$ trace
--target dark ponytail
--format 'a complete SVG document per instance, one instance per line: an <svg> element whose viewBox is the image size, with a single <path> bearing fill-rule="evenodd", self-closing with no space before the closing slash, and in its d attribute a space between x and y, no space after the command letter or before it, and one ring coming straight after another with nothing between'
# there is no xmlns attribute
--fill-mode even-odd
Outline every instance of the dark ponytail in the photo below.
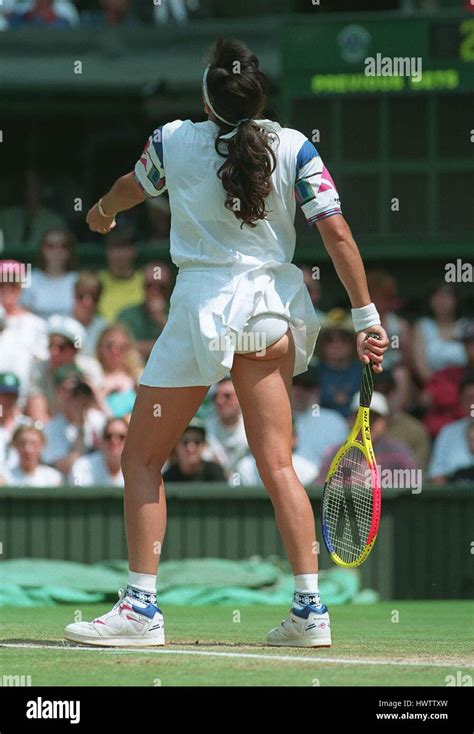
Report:
<svg viewBox="0 0 474 734"><path fill-rule="evenodd" d="M271 136L277 135L259 128L252 119L261 115L266 103L268 84L266 77L260 69L258 59L243 43L233 40L218 39L212 48L207 80L208 95L215 112L230 123L240 122L235 135L226 141L220 137L235 128L235 124L227 124L216 118L220 131L215 143L216 151L226 159L217 172L226 193L225 207L234 212L236 217L242 221L241 227L245 224L255 227L257 221L266 218L265 200L273 188L271 177L276 165L276 158L271 146Z"/></svg>

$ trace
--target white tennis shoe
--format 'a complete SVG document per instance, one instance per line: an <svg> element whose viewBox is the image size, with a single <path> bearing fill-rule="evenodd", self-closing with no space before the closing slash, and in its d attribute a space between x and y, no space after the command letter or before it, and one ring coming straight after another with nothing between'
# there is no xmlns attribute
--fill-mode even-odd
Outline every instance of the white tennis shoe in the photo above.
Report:
<svg viewBox="0 0 474 734"><path fill-rule="evenodd" d="M308 605L301 609L291 608L289 616L267 634L267 644L278 646L301 647L331 647L331 639L330 623L328 610L325 605L317 606Z"/></svg>
<svg viewBox="0 0 474 734"><path fill-rule="evenodd" d="M65 629L64 636L66 640L88 645L131 647L165 645L164 620L161 610L155 605L140 606L133 598L125 596L123 589L119 589L119 599L111 611L89 622L78 622L69 624Z"/></svg>

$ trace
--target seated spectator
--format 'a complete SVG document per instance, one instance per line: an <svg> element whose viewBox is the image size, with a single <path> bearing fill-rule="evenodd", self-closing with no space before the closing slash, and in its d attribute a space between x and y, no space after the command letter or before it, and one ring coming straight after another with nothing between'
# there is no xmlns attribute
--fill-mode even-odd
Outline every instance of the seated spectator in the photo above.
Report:
<svg viewBox="0 0 474 734"><path fill-rule="evenodd" d="M231 377L230 376L222 379L214 388L214 413L207 417L205 424L208 448L205 454L205 458L214 460L221 465L229 475L233 470L237 462L250 451L248 445L245 431L242 413Z"/></svg>
<svg viewBox="0 0 474 734"><path fill-rule="evenodd" d="M63 481L61 473L52 467L40 463L41 454L45 444L45 437L43 431L34 426L22 425L14 433L12 443L19 455L19 463L15 468L9 469L5 478L8 485L22 487L49 487L62 485Z"/></svg>
<svg viewBox="0 0 474 734"><path fill-rule="evenodd" d="M58 408L55 395L54 373L61 367L75 366L85 377L98 395L103 389L103 372L98 362L93 358L81 354L81 347L85 340L85 334L83 326L72 317L62 316L53 316L48 321L49 349L49 359L36 363L33 367L31 375L31 383L27 406L27 412L32 418L47 423L50 417L56 413Z"/></svg>
<svg viewBox="0 0 474 734"><path fill-rule="evenodd" d="M98 409L93 390L84 380L77 368L66 367L58 370L55 376L56 386L56 400L60 410L47 424L44 430L46 442L42 457L44 462L53 466L67 477L75 461L83 455L99 448L101 436L107 419L103 412Z"/></svg>
<svg viewBox="0 0 474 734"><path fill-rule="evenodd" d="M171 22L180 24L188 21L190 11L196 13L199 11L200 0L167 0L166 3L155 4L154 11L154 19L155 23L160 24Z"/></svg>
<svg viewBox="0 0 474 734"><path fill-rule="evenodd" d="M8 15L9 28L14 28L27 25L38 27L61 28L71 28L79 25L79 15L76 8L73 3L68 0L20 0Z"/></svg>
<svg viewBox="0 0 474 734"><path fill-rule="evenodd" d="M97 356L104 373L103 393L109 410L114 417L123 417L131 412L135 400L137 385L143 368L143 364L139 353L129 334L128 330L122 324L116 324L105 329L100 336L97 347Z"/></svg>
<svg viewBox="0 0 474 734"><path fill-rule="evenodd" d="M225 481L225 475L223 469L218 463L204 459L203 454L206 438L206 430L204 424L200 419L195 417L189 424L176 444L174 451L176 461L163 473L163 481Z"/></svg>
<svg viewBox="0 0 474 734"><path fill-rule="evenodd" d="M319 302L321 293L320 284L320 279L313 277L315 272L309 265L302 265L300 269L302 270L305 284L308 290L314 309L316 315L321 322L326 318L326 314L319 309Z"/></svg>
<svg viewBox="0 0 474 734"><path fill-rule="evenodd" d="M47 328L44 320L25 309L20 302L23 288L28 288L28 272L23 264L16 261L9 261L5 260L0 262L0 372L14 372L20 380L20 403L24 406L26 402L32 366L35 360L47 359Z"/></svg>
<svg viewBox="0 0 474 734"><path fill-rule="evenodd" d="M4 241L12 245L33 248L37 248L42 238L48 231L66 229L66 221L58 214L44 205L44 189L40 178L34 170L26 169L24 183L21 187L25 197L23 204L0 209L0 230L3 234Z"/></svg>
<svg viewBox="0 0 474 734"><path fill-rule="evenodd" d="M444 484L449 476L461 469L467 469L474 461L474 455L471 451L469 434L471 425L473 421L474 389L474 372L470 372L463 380L460 387L460 395L461 403L465 417L444 426L438 434L434 442L431 460L428 471L429 478L436 484Z"/></svg>
<svg viewBox="0 0 474 734"><path fill-rule="evenodd" d="M414 389L410 371L412 362L411 347L411 328L408 322L399 316L396 312L400 305L396 280L389 272L382 270L374 270L367 273L367 279L370 293L380 316L381 323L387 334L389 341L389 346L384 355L383 364L384 370L390 370L394 380L395 386L391 394L391 408L398 410L406 409L411 403Z"/></svg>
<svg viewBox="0 0 474 734"><path fill-rule="evenodd" d="M118 316L118 322L124 324L134 339L142 357L147 359L156 340L166 324L168 313L169 300L172 287L171 278L171 271L168 265L164 263L149 264L144 267L143 276L144 301L138 305L129 307L121 311Z"/></svg>
<svg viewBox="0 0 474 734"><path fill-rule="evenodd" d="M388 401L390 409L389 419L386 433L389 438L404 443L410 448L416 459L418 467L424 470L427 466L429 457L430 447L430 439L427 431L423 423L408 413L398 408L399 403L395 380L391 372L385 370L376 376L376 381L377 391L384 395Z"/></svg>
<svg viewBox="0 0 474 734"><path fill-rule="evenodd" d="M142 274L134 269L134 263L137 255L137 251L134 243L132 229L121 222L118 216L116 227L105 237L107 269L100 272L100 278L103 286L103 290L99 306L99 311L104 318L111 323L116 321L119 314L124 308L140 304L142 300Z"/></svg>
<svg viewBox="0 0 474 734"><path fill-rule="evenodd" d="M322 406L336 411L345 417L350 413L352 396L359 389L362 371L362 363L355 358L356 342L356 337L350 316L349 317L340 309L332 309L323 323L323 327L318 342L317 350L320 360L314 368L319 380Z"/></svg>
<svg viewBox="0 0 474 734"><path fill-rule="evenodd" d="M232 474L229 479L229 484L233 486L265 486L259 474L256 461L253 455L249 454L238 461ZM308 485L315 480L319 472L319 465L307 459L298 452L298 437L294 421L293 423L292 442L292 461L295 472L301 484Z"/></svg>
<svg viewBox="0 0 474 734"><path fill-rule="evenodd" d="M124 479L121 468L121 457L128 428L127 422L123 419L111 418L105 423L100 450L80 457L74 463L69 474L68 483L79 486L111 486L124 487Z"/></svg>
<svg viewBox="0 0 474 734"><path fill-rule="evenodd" d="M31 275L31 284L29 288L23 289L22 300L24 306L46 320L53 314L68 315L73 308L74 294L74 286L77 276L72 270L72 266L74 257L75 241L72 235L66 230L51 230L46 232L41 241L38 256L38 268L33 268Z"/></svg>
<svg viewBox="0 0 474 734"><path fill-rule="evenodd" d="M129 0L99 0L101 11L86 11L81 14L81 18L83 25L100 25L113 27L120 26L132 26L140 23L140 19L134 14L133 9Z"/></svg>
<svg viewBox="0 0 474 734"><path fill-rule="evenodd" d="M455 339L456 332L459 328L459 322L457 314L458 300L456 292L452 285L447 283L443 283L433 289L429 297L430 316L422 318L415 324L413 339L413 346L414 366L420 382L424 384L431 378L436 371L455 366L464 366L466 362L466 354L463 345Z"/></svg>
<svg viewBox="0 0 474 734"><path fill-rule="evenodd" d="M11 442L14 433L24 418L21 413L18 407L18 398L20 386L20 382L18 378L14 373L8 372L0 373L0 475L4 475L7 467L12 467L17 464L18 458L16 451L12 451Z"/></svg>
<svg viewBox="0 0 474 734"><path fill-rule="evenodd" d="M466 485L470 486L474 485L474 420L468 425L467 432L468 446L470 453L466 466L458 469L448 477L448 482L459 486Z"/></svg>
<svg viewBox="0 0 474 734"><path fill-rule="evenodd" d="M384 395L374 391L370 408L371 437L377 463L382 469L391 471L402 470L414 470L418 468L416 458L408 446L404 443L390 438L387 433L390 410L388 402ZM342 443L327 450L317 482L323 485L331 463ZM350 408L351 413L348 419L348 430L355 420L359 406L359 393L355 393Z"/></svg>
<svg viewBox="0 0 474 734"><path fill-rule="evenodd" d="M465 367L449 367L435 372L426 384L422 396L422 401L428 408L423 420L426 427L432 437L436 436L442 427L465 416L460 397L460 385L465 376L474 368L474 319L465 319L460 322L456 337L465 347L467 363Z"/></svg>
<svg viewBox="0 0 474 734"><path fill-rule="evenodd" d="M345 419L338 412L320 406L320 393L317 373L313 368L305 372L293 377L292 400L293 415L298 439L298 454L319 467L326 449L338 443L342 443L346 439L348 431Z"/></svg>
<svg viewBox="0 0 474 734"><path fill-rule="evenodd" d="M82 354L91 357L95 356L97 347L98 340L100 335L108 325L108 322L101 316L97 314L97 308L102 291L102 284L99 278L95 273L84 271L79 274L74 286L74 304L72 315L84 328L85 336L82 348Z"/></svg>

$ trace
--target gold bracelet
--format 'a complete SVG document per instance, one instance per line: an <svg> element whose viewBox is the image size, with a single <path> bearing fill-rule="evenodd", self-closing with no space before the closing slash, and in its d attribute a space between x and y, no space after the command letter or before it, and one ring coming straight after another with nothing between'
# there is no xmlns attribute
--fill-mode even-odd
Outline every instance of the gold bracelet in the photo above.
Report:
<svg viewBox="0 0 474 734"><path fill-rule="evenodd" d="M112 218L112 220L115 216L115 214L110 215L110 214L105 213L105 212L102 207L102 198L100 198L98 204L98 208L100 215L107 218Z"/></svg>

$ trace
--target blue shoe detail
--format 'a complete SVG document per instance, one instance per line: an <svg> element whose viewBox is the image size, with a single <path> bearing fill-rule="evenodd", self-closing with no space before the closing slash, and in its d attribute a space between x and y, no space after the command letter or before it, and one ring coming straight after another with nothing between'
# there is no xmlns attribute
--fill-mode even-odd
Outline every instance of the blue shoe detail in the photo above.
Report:
<svg viewBox="0 0 474 734"><path fill-rule="evenodd" d="M146 607L139 607L133 604L132 605L133 610L138 614L144 615L151 619L155 616L156 612L161 613L161 610L155 605L151 604Z"/></svg>
<svg viewBox="0 0 474 734"><path fill-rule="evenodd" d="M320 615L324 614L329 611L326 605L315 606L313 605L307 605L302 609L298 609L294 607L292 608L292 612L294 615L303 619L307 619L311 613L321 614Z"/></svg>

